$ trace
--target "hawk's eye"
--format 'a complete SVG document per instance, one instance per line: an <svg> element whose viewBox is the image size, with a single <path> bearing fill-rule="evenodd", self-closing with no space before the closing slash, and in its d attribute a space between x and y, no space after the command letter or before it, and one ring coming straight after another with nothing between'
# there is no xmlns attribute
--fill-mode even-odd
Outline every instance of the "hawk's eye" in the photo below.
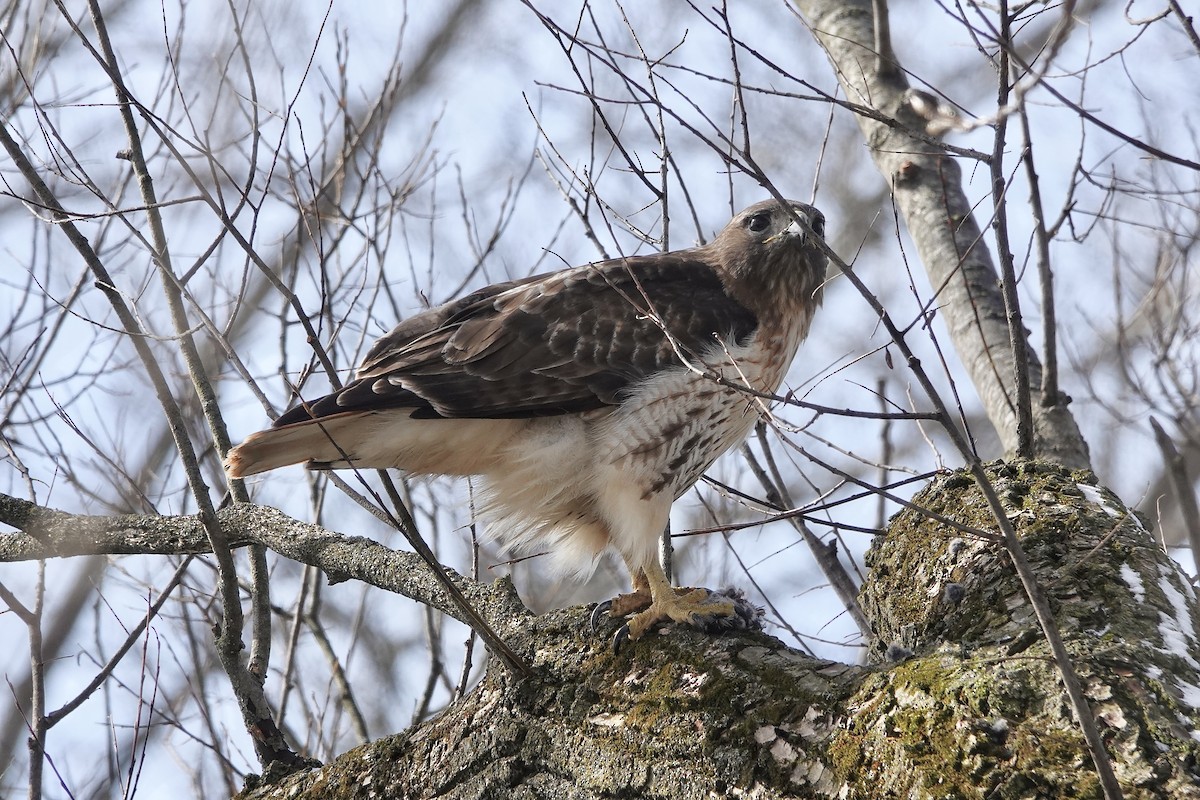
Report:
<svg viewBox="0 0 1200 800"><path fill-rule="evenodd" d="M811 224L811 228L816 235L823 238L825 234L825 221L823 216L817 215Z"/></svg>
<svg viewBox="0 0 1200 800"><path fill-rule="evenodd" d="M770 225L770 215L767 213L761 213L753 216L748 219L746 224L749 229L754 232L762 232L768 229Z"/></svg>

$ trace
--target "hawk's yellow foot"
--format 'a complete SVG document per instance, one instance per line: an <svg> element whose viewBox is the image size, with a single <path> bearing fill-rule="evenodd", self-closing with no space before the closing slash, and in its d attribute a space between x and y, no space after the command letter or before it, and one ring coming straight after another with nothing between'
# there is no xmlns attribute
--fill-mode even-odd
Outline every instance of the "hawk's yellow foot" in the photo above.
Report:
<svg viewBox="0 0 1200 800"><path fill-rule="evenodd" d="M597 606L592 615L592 626L595 631L599 615L606 613L614 618L633 614L614 636L613 647L617 652L626 640L638 640L660 622L679 622L710 634L733 630L761 629L762 610L745 599L740 589L730 588L719 591L690 587L672 587L656 563L634 573L634 592L621 595Z"/></svg>
<svg viewBox="0 0 1200 800"><path fill-rule="evenodd" d="M737 612L734 603L705 588L680 587L654 599L648 608L633 615L626 624L627 637L632 640L639 639L659 622L671 621L688 624L698 629L706 631L723 629L719 620L734 617Z"/></svg>
<svg viewBox="0 0 1200 800"><path fill-rule="evenodd" d="M593 633L598 633L602 617L623 618L643 612L653 605L653 597L642 576L640 584L635 579L635 588L633 592L618 595L611 599L598 603L591 614L590 623ZM709 593L708 589L689 587L673 587L672 592L681 597L696 592Z"/></svg>

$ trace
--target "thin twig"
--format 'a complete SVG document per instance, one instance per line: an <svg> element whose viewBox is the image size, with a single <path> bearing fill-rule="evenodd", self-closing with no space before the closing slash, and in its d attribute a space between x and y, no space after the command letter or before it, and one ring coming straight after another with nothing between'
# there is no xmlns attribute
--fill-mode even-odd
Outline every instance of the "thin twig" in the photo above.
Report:
<svg viewBox="0 0 1200 800"><path fill-rule="evenodd" d="M359 745L370 741L366 720L356 699L350 682L317 613L304 613L304 619L306 626L313 636L313 640L321 651L330 667L332 680L338 691L340 707L348 714Z"/></svg>
<svg viewBox="0 0 1200 800"><path fill-rule="evenodd" d="M1029 372L1028 345L1020 305L1013 257L1008 230L1007 196L1008 181L1004 171L1003 157L1007 142L1008 115L1001 115L995 123L992 158L990 168L992 184L993 222L1002 290L1009 335L1009 345L1013 358L1013 388L1009 398L1016 410L1016 457L1031 458L1034 454L1034 429ZM1000 0L999 12L1000 22L999 38L997 108L1005 108L1009 102L1011 69L1008 55L1012 46L1007 0Z"/></svg>
<svg viewBox="0 0 1200 800"><path fill-rule="evenodd" d="M870 636L870 626L857 601L857 587L837 555L836 539L828 546L809 529L799 517L790 517L789 521L809 548L826 578L846 610L851 616L862 635ZM782 508L794 507L777 470L772 466L772 476L767 473L748 446L743 444L740 451L744 459L766 493L768 501ZM765 434L764 426L759 425L759 442L768 458L770 453Z"/></svg>
<svg viewBox="0 0 1200 800"><path fill-rule="evenodd" d="M224 620L216 636L217 649L262 764L277 760L286 764L300 764L300 760L288 747L274 724L262 688L270 644L269 611L267 572L261 551L251 554L255 584L252 660L249 668L241 662L243 615L235 568L229 546L215 520L212 501L179 409L169 392L160 400L168 414L180 415L171 425L180 428L175 438L191 492L203 516L214 521L208 527L219 571ZM163 280L163 286L181 350L213 436L222 452L230 447L228 434L217 406L215 392L207 378L197 349L191 336L181 294L176 284L153 183L145 161L140 135L132 111L131 96L123 83L98 0L90 0L89 7L103 55L97 57L109 72L130 146L127 152L135 172L150 223L153 258ZM241 500L248 499L242 487L232 487ZM70 21L69 13L57 1L62 14ZM111 291L110 301L119 296Z"/></svg>
<svg viewBox="0 0 1200 800"><path fill-rule="evenodd" d="M1178 0L1167 0L1169 7L1179 20L1185 32L1197 54L1200 54L1200 37L1193 22L1193 17L1185 13Z"/></svg>
<svg viewBox="0 0 1200 800"><path fill-rule="evenodd" d="M1040 403L1044 406L1057 405L1062 402L1058 384L1057 339L1058 335L1053 276L1050 258L1050 245L1051 235L1046 225L1038 174L1034 163L1030 124L1026 107L1021 106L1018 116L1021 125L1024 142L1022 157L1029 186L1030 207L1034 230L1034 239L1037 250L1037 265L1041 297L1042 327L1043 336L1042 383L1040 389Z"/></svg>
<svg viewBox="0 0 1200 800"><path fill-rule="evenodd" d="M54 726L82 704L101 686L132 647L142 636L143 631L157 615L174 590L181 582L195 556L189 554L185 556L173 575L160 592L159 596L147 609L146 613L139 622L127 635L125 640L86 686L71 699L54 711L46 715L47 729Z"/></svg>

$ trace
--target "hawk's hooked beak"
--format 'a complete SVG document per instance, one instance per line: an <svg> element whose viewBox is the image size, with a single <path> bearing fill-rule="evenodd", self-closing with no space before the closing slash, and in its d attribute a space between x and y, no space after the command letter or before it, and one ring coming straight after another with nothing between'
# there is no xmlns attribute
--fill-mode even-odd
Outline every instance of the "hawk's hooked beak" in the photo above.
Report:
<svg viewBox="0 0 1200 800"><path fill-rule="evenodd" d="M784 230L774 236L770 237L766 242L771 243L787 238L799 237L802 243L807 235L808 231L801 226L796 220L792 220Z"/></svg>

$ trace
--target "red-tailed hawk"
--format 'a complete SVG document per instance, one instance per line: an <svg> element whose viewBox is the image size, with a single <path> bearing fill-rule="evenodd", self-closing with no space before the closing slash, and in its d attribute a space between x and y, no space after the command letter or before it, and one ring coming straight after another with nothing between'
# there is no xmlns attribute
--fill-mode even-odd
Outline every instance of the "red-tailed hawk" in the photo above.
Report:
<svg viewBox="0 0 1200 800"><path fill-rule="evenodd" d="M302 461L311 469L398 468L411 474L482 475L487 492L483 510L491 536L516 549L550 551L558 563L585 573L609 545L622 554L635 590L605 605L614 616L633 615L623 632L635 640L664 618L698 625L735 615L735 604L701 590L673 589L658 562L657 545L674 500L694 484L717 457L744 439L766 406L752 391L776 393L820 302L827 261L816 241L824 234L824 216L810 205L770 200L741 211L709 245L670 253L616 259L490 286L407 319L374 344L352 382L330 395L297 406L229 452L225 466L236 479Z"/></svg>

